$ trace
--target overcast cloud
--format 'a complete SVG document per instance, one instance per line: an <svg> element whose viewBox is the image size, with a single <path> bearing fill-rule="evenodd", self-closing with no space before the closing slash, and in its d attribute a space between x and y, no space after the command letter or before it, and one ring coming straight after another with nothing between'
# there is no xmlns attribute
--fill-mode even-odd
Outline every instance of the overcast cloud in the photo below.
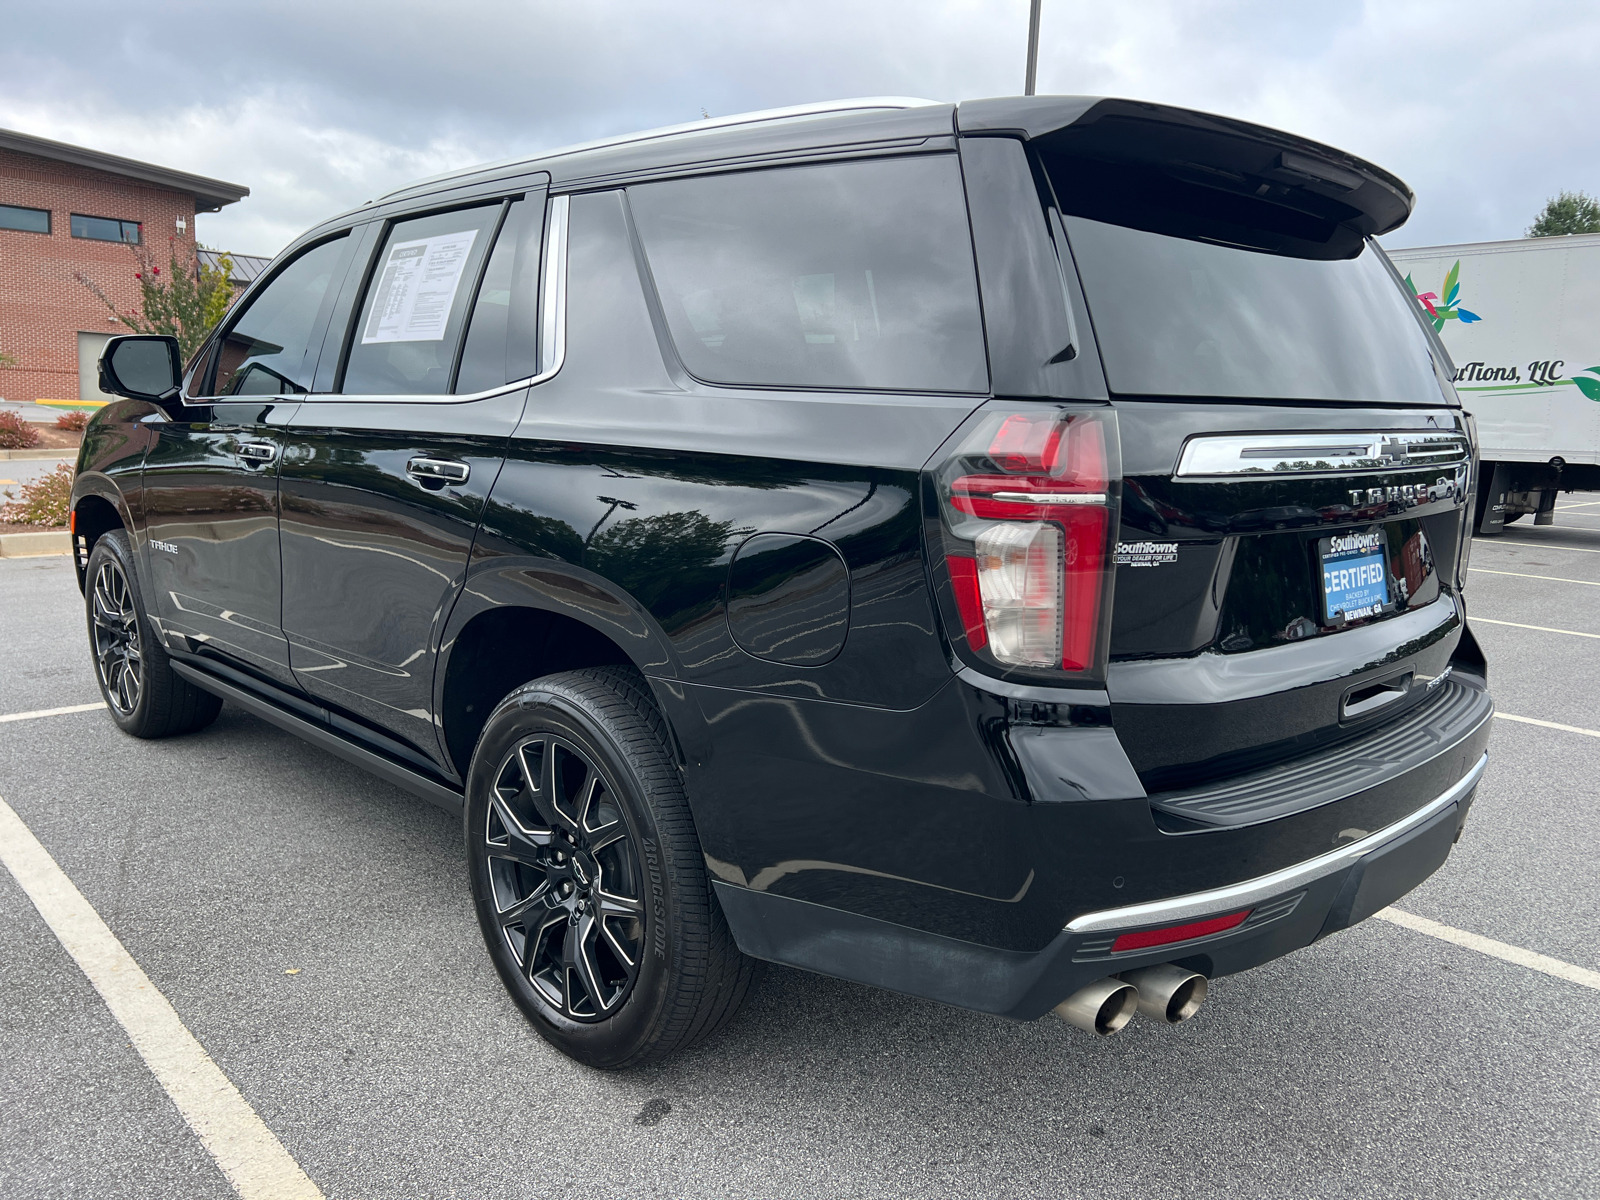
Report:
<svg viewBox="0 0 1600 1200"><path fill-rule="evenodd" d="M791 4L601 0L577 5L493 0L457 5L400 0L377 4L282 0L269 6L156 0L134 7L80 1L71 5L11 7L0 52L0 125L248 185L250 198L198 223L203 243L239 252L273 254L305 227L418 176L593 138L714 115L849 96L904 95L950 100L1021 92L1028 0L818 0ZM1600 5L1580 2L1313 4L1243 0L1045 0L1038 91L1148 98L1245 118L1331 143L1394 170L1420 197L1412 222L1387 240L1391 247L1519 237L1548 196L1563 188L1600 192L1600 124L1593 119L1600 53Z"/></svg>

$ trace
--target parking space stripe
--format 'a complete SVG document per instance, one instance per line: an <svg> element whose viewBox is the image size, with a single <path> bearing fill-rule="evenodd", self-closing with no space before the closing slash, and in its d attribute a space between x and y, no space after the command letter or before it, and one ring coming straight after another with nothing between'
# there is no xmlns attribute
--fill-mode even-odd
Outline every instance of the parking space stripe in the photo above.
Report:
<svg viewBox="0 0 1600 1200"><path fill-rule="evenodd" d="M1557 551L1570 551L1596 553L1600 553L1600 548L1582 547L1562 545L1548 541L1502 538L1497 542L1490 542L1489 545L1508 545L1534 547L1544 550ZM1474 549L1478 547L1479 543L1475 543Z"/></svg>
<svg viewBox="0 0 1600 1200"><path fill-rule="evenodd" d="M4 800L0 798L0 857L54 933L94 986L169 1096L242 1200L322 1200L322 1194L188 1030L168 1002L34 835Z"/></svg>
<svg viewBox="0 0 1600 1200"><path fill-rule="evenodd" d="M1566 582L1591 586L1600 586L1600 581L1587 581L1517 572L1469 567L1469 571L1477 573L1488 573L1500 575L1539 579L1549 581Z"/></svg>
<svg viewBox="0 0 1600 1200"><path fill-rule="evenodd" d="M1479 952L1483 954L1595 990L1600 991L1600 973L1564 961L1466 931L1391 907L1375 913L1375 917L1429 936Z"/></svg>
<svg viewBox="0 0 1600 1200"><path fill-rule="evenodd" d="M1600 731L1588 729L1537 719L1498 712L1494 715L1500 719L1529 724L1577 734L1600 738Z"/></svg>
<svg viewBox="0 0 1600 1200"><path fill-rule="evenodd" d="M53 716L77 713L105 708L106 704L102 701L93 703L17 713L0 715L0 723L20 721Z"/></svg>
<svg viewBox="0 0 1600 1200"><path fill-rule="evenodd" d="M1600 634L1595 634L1554 628L1487 618L1474 615L1469 620L1470 624L1486 623L1581 637L1600 639Z"/></svg>

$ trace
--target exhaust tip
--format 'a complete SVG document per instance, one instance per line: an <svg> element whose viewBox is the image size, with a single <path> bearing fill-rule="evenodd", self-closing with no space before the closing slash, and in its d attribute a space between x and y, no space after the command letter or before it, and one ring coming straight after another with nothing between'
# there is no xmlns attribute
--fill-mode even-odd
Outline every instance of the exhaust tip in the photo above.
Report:
<svg viewBox="0 0 1600 1200"><path fill-rule="evenodd" d="M1194 1017L1207 996L1208 982L1204 975L1169 964L1162 964L1124 972L1120 978L1137 989L1137 1010L1144 1015L1172 1025Z"/></svg>
<svg viewBox="0 0 1600 1200"><path fill-rule="evenodd" d="M1109 1036L1122 1030L1131 1019L1139 1002L1139 993L1134 985L1114 977L1108 977L1087 985L1055 1007L1054 1012L1068 1024L1101 1036Z"/></svg>

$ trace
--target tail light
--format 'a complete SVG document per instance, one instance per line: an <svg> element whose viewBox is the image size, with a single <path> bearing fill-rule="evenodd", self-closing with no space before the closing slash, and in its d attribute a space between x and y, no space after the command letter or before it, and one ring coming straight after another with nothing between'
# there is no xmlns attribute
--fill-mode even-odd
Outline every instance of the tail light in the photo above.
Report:
<svg viewBox="0 0 1600 1200"><path fill-rule="evenodd" d="M1023 412L987 409L936 472L944 556L952 602L968 649L977 657L1005 668L1093 676L1103 671L1109 628L1112 549L1120 471L1115 413L1109 408L1087 410L1038 405Z"/></svg>
<svg viewBox="0 0 1600 1200"><path fill-rule="evenodd" d="M1478 490L1485 484L1479 479L1480 459L1477 426L1473 414L1463 413L1469 448L1467 475L1467 494L1464 500L1458 546L1456 573L1456 586L1458 590L1465 589L1476 519Z"/></svg>

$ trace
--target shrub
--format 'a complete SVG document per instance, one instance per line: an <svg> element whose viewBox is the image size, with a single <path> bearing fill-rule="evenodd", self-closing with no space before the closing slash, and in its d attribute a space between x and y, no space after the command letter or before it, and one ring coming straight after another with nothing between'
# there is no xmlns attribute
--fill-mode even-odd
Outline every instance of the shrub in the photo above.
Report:
<svg viewBox="0 0 1600 1200"><path fill-rule="evenodd" d="M58 429L70 432L80 432L86 429L90 415L80 410L70 410L59 415L55 424Z"/></svg>
<svg viewBox="0 0 1600 1200"><path fill-rule="evenodd" d="M8 411L0 411L0 449L20 449L34 447L38 441L38 433L16 413Z"/></svg>
<svg viewBox="0 0 1600 1200"><path fill-rule="evenodd" d="M0 521L22 524L58 527L67 525L74 470L72 464L62 463L53 471L33 483L22 486L20 498L0 508Z"/></svg>

